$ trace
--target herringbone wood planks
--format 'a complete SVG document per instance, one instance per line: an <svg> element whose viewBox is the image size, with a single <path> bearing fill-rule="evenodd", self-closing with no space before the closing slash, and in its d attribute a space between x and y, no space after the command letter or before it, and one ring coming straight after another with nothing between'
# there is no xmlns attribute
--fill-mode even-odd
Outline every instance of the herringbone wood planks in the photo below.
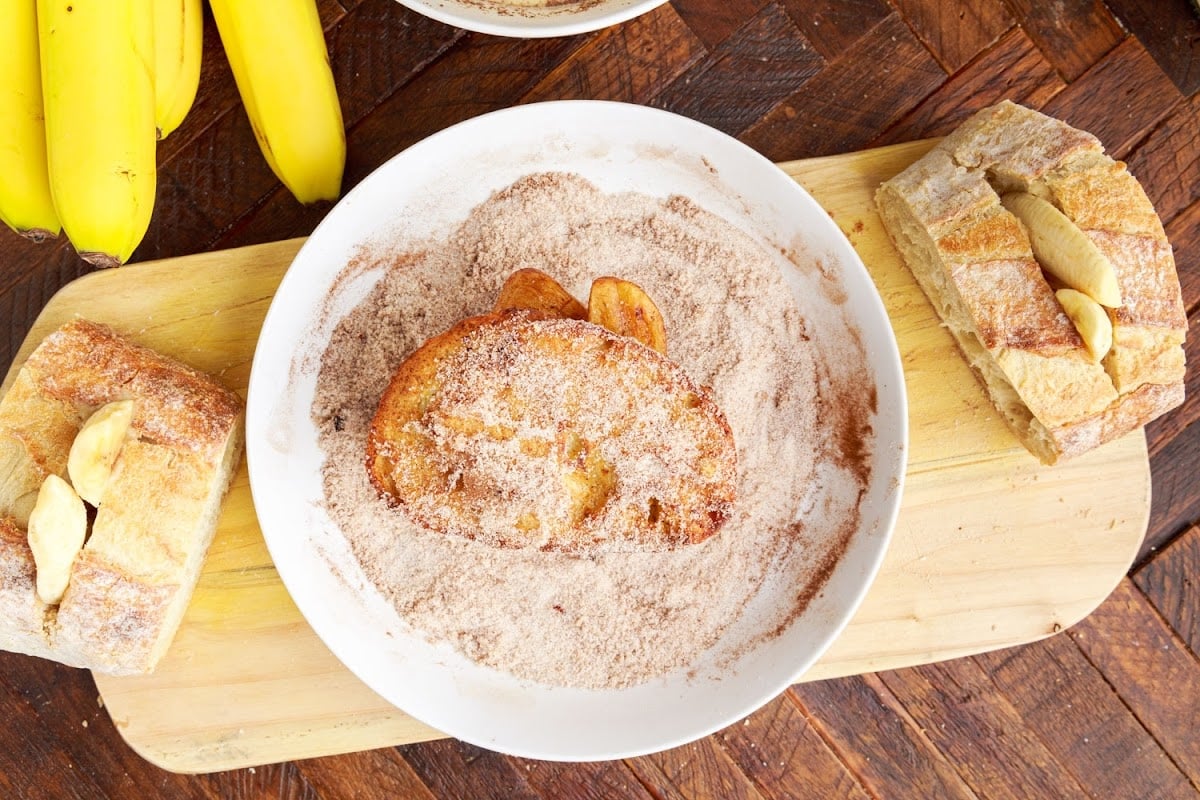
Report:
<svg viewBox="0 0 1200 800"><path fill-rule="evenodd" d="M797 686L749 718L700 742L644 758L584 765L550 764L507 757L448 740L194 778L163 773L125 748L84 673L0 653L0 680L10 720L0 728L0 789L10 797L127 797L153 792L162 797L431 798L1194 797L1200 784L1195 709L1200 706L1200 527L1199 367L1191 368L1186 407L1148 428L1155 488L1150 528L1136 571L1093 616L1068 633L1025 647L906 670ZM1094 132L1142 179L1175 244L1185 300L1195 322L1200 309L1200 25L1187 0L985 0L960 4L922 0L677 0L628 23L593 34L546 40L507 40L460 31L419 16L391 0L320 0L350 142L347 189L399 150L457 121L514 104L565 98L613 99L667 108L722 129L779 161L944 134L977 108L1007 97L1047 111ZM195 106L182 127L160 146L160 189L152 228L134 259L143 260L304 235L328 209L298 207L258 155L211 20L207 19L203 85ZM88 270L64 242L36 246L0 231L0 353L7 364L42 305L58 287ZM1189 362L1200 366L1200 344L1190 337Z"/></svg>

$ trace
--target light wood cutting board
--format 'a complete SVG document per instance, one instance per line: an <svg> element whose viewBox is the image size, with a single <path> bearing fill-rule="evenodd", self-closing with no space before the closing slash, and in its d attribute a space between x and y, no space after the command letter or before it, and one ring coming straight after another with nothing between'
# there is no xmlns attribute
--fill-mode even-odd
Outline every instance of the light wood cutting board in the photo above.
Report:
<svg viewBox="0 0 1200 800"><path fill-rule="evenodd" d="M910 408L911 443L904 499L890 551L864 603L841 637L801 681L907 666L1028 642L1061 630L1089 614L1113 589L1133 560L1149 520L1150 476L1144 436L1139 431L1057 468L1043 468L1018 444L999 419L882 230L872 202L873 188L928 150L931 142L918 142L859 153L781 164L828 210L865 261L885 301L903 357ZM244 463L229 494L198 588L171 649L155 674L141 679L94 676L105 706L128 743L148 760L172 771L207 772L436 738L441 734L387 704L348 672L306 625L274 570L256 521ZM50 301L18 354L6 384L34 346L52 329L76 314L111 324L141 342L216 374L244 396L257 335L276 286L302 242L296 240L154 262L91 274L66 287Z"/></svg>

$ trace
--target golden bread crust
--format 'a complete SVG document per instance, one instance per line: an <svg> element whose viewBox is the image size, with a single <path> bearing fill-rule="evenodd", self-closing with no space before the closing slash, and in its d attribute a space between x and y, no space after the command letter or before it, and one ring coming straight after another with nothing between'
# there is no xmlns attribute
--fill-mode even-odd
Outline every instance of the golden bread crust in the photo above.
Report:
<svg viewBox="0 0 1200 800"><path fill-rule="evenodd" d="M373 482L382 494L425 527L502 547L525 547L576 553L619 550L661 550L702 541L715 533L728 516L735 494L737 457L730 429L707 389L694 384L675 363L636 341L585 321L552 317L523 310L508 310L469 318L421 346L399 367L381 400L369 434L367 464Z"/></svg>
<svg viewBox="0 0 1200 800"><path fill-rule="evenodd" d="M0 649L20 651L44 657L49 657L49 648L44 643L43 631L46 618L47 608L37 597L35 589L35 567L26 532L13 518L0 515L0 619L5 620L0 626Z"/></svg>
<svg viewBox="0 0 1200 800"><path fill-rule="evenodd" d="M1151 203L1134 176L1128 172L1125 164L1103 156L1091 161L1085 168L1073 171L1061 171L1049 176L1045 182L1045 189L1058 207L1084 231L1106 231L1147 237L1162 241L1166 239L1162 224Z"/></svg>
<svg viewBox="0 0 1200 800"><path fill-rule="evenodd" d="M173 447L214 455L224 447L231 421L241 413L242 403L238 396L199 371L117 335L111 328L78 318L48 336L25 364L42 392L51 398L93 409L114 401L133 398L137 399L134 424L145 438Z"/></svg>
<svg viewBox="0 0 1200 800"><path fill-rule="evenodd" d="M1053 292L1042 276L1040 266L1031 258L949 265L950 279L966 310L974 321L980 340L989 351L996 353L1006 350L1019 350L1050 357L1083 352L1083 342L1055 298Z"/></svg>
<svg viewBox="0 0 1200 800"><path fill-rule="evenodd" d="M914 164L880 186L875 199L885 228L998 408L1023 443L1046 464L1078 454L1140 426L1182 402L1184 362L1182 346L1187 327L1173 255L1153 206L1124 164L1107 156L1096 137L1037 112L1006 101L978 112ZM1000 204L999 195L1013 191L1028 192L1051 202L1091 239L1114 266L1124 305L1108 311L1113 327L1113 348L1100 365L1093 362L1038 265L1022 225Z"/></svg>

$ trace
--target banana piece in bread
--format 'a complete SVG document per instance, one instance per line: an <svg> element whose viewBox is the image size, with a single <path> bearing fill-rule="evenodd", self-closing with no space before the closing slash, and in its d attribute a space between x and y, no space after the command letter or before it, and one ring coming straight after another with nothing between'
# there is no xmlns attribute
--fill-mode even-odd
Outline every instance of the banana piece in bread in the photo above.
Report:
<svg viewBox="0 0 1200 800"><path fill-rule="evenodd" d="M1045 464L1078 455L1144 424L1182 403L1187 321L1172 253L1159 219L1139 183L1121 163L1107 156L1097 138L1041 113L1005 101L976 113L914 164L880 186L875 199L883 224L913 274L1017 438ZM1119 290L1119 305L1105 309L1112 326L1112 346L1098 363L1055 296L1058 279L1047 275L1035 257L1027 228L1001 203L1001 195L1024 193L1046 200L1082 231L1113 267Z"/></svg>
<svg viewBox="0 0 1200 800"><path fill-rule="evenodd" d="M729 516L735 494L737 462L731 430L707 389L694 383L677 364L646 345L592 323L528 309L505 309L466 319L422 345L399 366L381 400L369 434L367 464L372 481L385 499L431 530L465 537L499 548L528 548L580 554L617 551L657 551L700 542L713 535Z"/></svg>
<svg viewBox="0 0 1200 800"><path fill-rule="evenodd" d="M0 610L0 647L110 674L142 674L152 671L172 640L190 598L215 529L222 501L241 456L243 440L243 402L207 375L121 337L107 327L76 319L51 334L33 351L0 404ZM85 544L71 563L65 592L58 604L46 604L36 595L37 567L28 541L29 518L42 484L50 474L69 481L68 459L80 430L97 409L130 400L132 413L111 466L105 454L97 504Z"/></svg>

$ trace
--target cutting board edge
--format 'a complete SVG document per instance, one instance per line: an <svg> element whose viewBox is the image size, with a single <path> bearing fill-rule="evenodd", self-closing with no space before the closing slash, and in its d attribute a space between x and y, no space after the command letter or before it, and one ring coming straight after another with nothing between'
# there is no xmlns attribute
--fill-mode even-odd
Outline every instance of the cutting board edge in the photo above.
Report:
<svg viewBox="0 0 1200 800"><path fill-rule="evenodd" d="M126 275L132 273L142 274L167 269L176 269L218 258L226 258L233 254L248 252L287 253L291 259L308 237L294 237L289 239L246 245L230 248L129 263L119 267L94 270L71 280L54 292L37 315L16 351L0 385L0 397L6 394L20 367L40 342L53 330L76 316L85 316L92 321L109 324L116 328L122 327L119 321L105 319L103 314L95 317L70 310L76 294L83 295L80 300L85 302L91 283L111 281L111 275L119 272ZM86 302L73 304L78 307L86 306Z"/></svg>
<svg viewBox="0 0 1200 800"><path fill-rule="evenodd" d="M254 748L253 752L241 749L226 741L197 743L185 736L148 738L144 741L126 734L128 725L115 725L122 740L141 758L167 772L196 775L251 768L297 760L349 754L369 750L445 739L447 735L430 727L394 708L394 716L382 716L363 724L356 724L333 746L328 745L328 737L322 739L323 732L314 729L307 733L291 732L286 738L268 737L244 742ZM413 733L395 733L396 728L414 727L421 729Z"/></svg>

